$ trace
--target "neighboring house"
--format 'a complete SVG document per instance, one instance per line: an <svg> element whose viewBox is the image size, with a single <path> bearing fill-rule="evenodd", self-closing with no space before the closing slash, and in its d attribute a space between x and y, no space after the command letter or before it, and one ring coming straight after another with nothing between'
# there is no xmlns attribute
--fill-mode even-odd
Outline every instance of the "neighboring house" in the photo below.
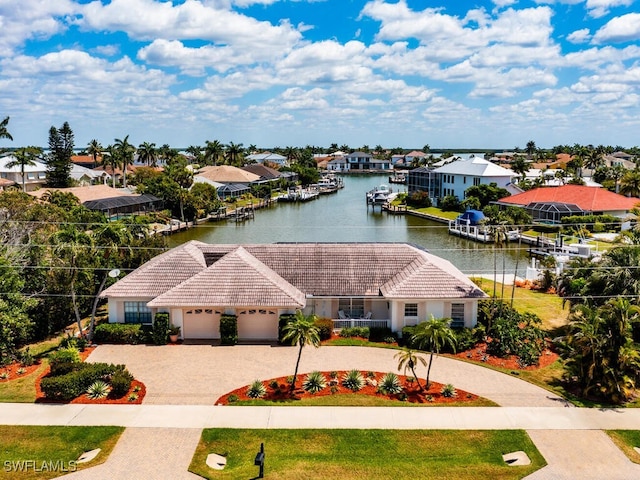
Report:
<svg viewBox="0 0 640 480"><path fill-rule="evenodd" d="M104 213L109 218L127 215L144 214L153 211L162 209L162 201L153 195L146 194L142 195L138 194L134 194L124 189L115 189L107 185L99 185L65 188L46 188L33 192L29 193L38 198L42 198L47 192L54 191L58 191L72 194L78 198L81 204L91 210L100 211Z"/></svg>
<svg viewBox="0 0 640 480"><path fill-rule="evenodd" d="M11 186L16 185L16 182L4 178L0 178L0 191L2 191Z"/></svg>
<svg viewBox="0 0 640 480"><path fill-rule="evenodd" d="M87 186L102 183L106 184L111 178L110 174L103 170L96 170L84 167L77 164L72 164L70 176L79 186Z"/></svg>
<svg viewBox="0 0 640 480"><path fill-rule="evenodd" d="M269 152L265 152L257 154L252 154L245 157L245 160L250 161L254 161L259 164L270 163L282 166L286 165L287 161L286 157L281 155Z"/></svg>
<svg viewBox="0 0 640 480"><path fill-rule="evenodd" d="M439 178L432 168L424 166L413 169L408 172L407 181L408 194L410 195L417 191L421 191L428 192L429 197L433 203L436 203L436 199L440 197L440 191Z"/></svg>
<svg viewBox="0 0 640 480"><path fill-rule="evenodd" d="M334 325L343 325L351 320L338 320L346 316L368 325L386 325L398 333L405 326L428 320L431 316L452 318L454 326L474 327L477 321L478 301L486 297L485 293L449 262L417 247L406 244L360 243L289 243L265 245L221 245L190 241L152 259L103 292L109 303L109 323L152 323L155 312L169 312L172 324L180 327L184 339L220 339L219 325L221 314L237 315L239 340L277 340L279 316L300 309L305 313L334 319Z"/></svg>
<svg viewBox="0 0 640 480"><path fill-rule="evenodd" d="M543 187L530 190L517 195L513 195L499 200L497 204L503 206L519 206L526 209L532 216L534 220L544 222L559 223L564 216L597 214L607 214L623 218L640 202L639 198L630 198L614 193L602 188L577 185L565 185L557 187Z"/></svg>
<svg viewBox="0 0 640 480"><path fill-rule="evenodd" d="M258 176L259 177L258 181L261 182L276 181L281 178L282 174L279 171L261 164L250 164L243 167L242 166L242 170L249 172Z"/></svg>
<svg viewBox="0 0 640 480"><path fill-rule="evenodd" d="M608 167L622 166L624 168L628 170L632 170L636 168L636 164L623 152L617 152L619 154L607 155L603 156L603 164ZM624 155L619 155L621 153Z"/></svg>
<svg viewBox="0 0 640 480"><path fill-rule="evenodd" d="M232 166L225 165L223 166L209 166L201 168L197 174L193 177L194 182L199 182L208 183L216 187L218 196L222 200L233 197L237 198L242 195L251 191L250 184L260 182L260 176L247 170Z"/></svg>
<svg viewBox="0 0 640 480"><path fill-rule="evenodd" d="M543 183L539 186L552 186L556 187L568 184L573 177L570 175L566 174L565 170L561 169L545 168L546 169L530 168L525 174L525 178L532 182L538 181ZM582 180L585 182L585 186L596 187L600 187L600 184L588 178L583 177Z"/></svg>
<svg viewBox="0 0 640 480"><path fill-rule="evenodd" d="M484 159L479 157L472 156L467 159L459 159L437 168L434 171L439 179L440 191L440 196L443 197L450 195L454 196L461 200L465 199L465 192L469 187L484 184L488 185L494 182L498 187L505 188L518 176L511 170L502 167Z"/></svg>
<svg viewBox="0 0 640 480"><path fill-rule="evenodd" d="M327 167L326 167L328 171L337 172L349 172L350 168L350 165L344 157L336 157L336 158L327 162Z"/></svg>
<svg viewBox="0 0 640 480"><path fill-rule="evenodd" d="M24 167L24 179L26 192L30 192L36 190L44 186L47 182L47 177L46 173L47 169L47 165L39 161L35 160L33 166L29 165ZM10 168L6 166L17 159L13 155L9 155L0 158L0 179L8 180L14 182L18 185L22 186L23 179L21 167L18 165Z"/></svg>
<svg viewBox="0 0 640 480"><path fill-rule="evenodd" d="M349 171L387 170L391 169L391 162L388 160L384 160L374 159L372 154L358 151L345 155L345 159L349 166Z"/></svg>

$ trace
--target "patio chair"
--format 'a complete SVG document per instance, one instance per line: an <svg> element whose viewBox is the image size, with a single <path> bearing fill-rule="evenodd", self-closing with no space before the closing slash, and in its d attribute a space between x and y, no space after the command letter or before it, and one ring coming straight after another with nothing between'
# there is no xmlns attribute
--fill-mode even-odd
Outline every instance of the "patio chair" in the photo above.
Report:
<svg viewBox="0 0 640 480"><path fill-rule="evenodd" d="M365 320L370 320L372 316L372 312L370 311L366 313L367 314L360 318L362 319Z"/></svg>
<svg viewBox="0 0 640 480"><path fill-rule="evenodd" d="M344 310L339 310L338 313L339 319L341 319L345 320L350 319L350 316L343 311Z"/></svg>

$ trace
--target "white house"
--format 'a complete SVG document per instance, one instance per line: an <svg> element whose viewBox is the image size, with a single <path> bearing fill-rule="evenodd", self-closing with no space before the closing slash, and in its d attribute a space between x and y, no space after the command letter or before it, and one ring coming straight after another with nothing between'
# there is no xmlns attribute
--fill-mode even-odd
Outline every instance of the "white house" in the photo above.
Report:
<svg viewBox="0 0 640 480"><path fill-rule="evenodd" d="M471 156L470 158L456 160L434 169L439 181L441 197L452 195L463 201L465 197L465 192L470 186L495 183L498 187L505 188L518 176L511 170L502 167L479 157Z"/></svg>
<svg viewBox="0 0 640 480"><path fill-rule="evenodd" d="M46 173L47 169L47 165L39 161L35 160L33 165L28 165L24 167L24 179L26 191L33 191L45 185L47 181L47 177ZM16 160L16 156L11 155L0 158L0 178L12 181L21 186L23 181L21 167L19 166L8 167L7 165Z"/></svg>
<svg viewBox="0 0 640 480"><path fill-rule="evenodd" d="M266 163L270 163L282 166L286 165L287 161L286 157L281 155L269 152L264 152L257 154L252 154L245 157L245 160L263 164Z"/></svg>
<svg viewBox="0 0 640 480"><path fill-rule="evenodd" d="M258 245L221 245L190 241L152 259L104 291L101 296L108 298L110 323L151 323L156 312L169 312L171 323L181 327L182 337L192 339L220 339L219 325L221 314L236 314L239 340L274 340L278 338L278 323L280 315L301 310L306 313L333 319L335 327L355 325L387 326L398 333L405 326L428 320L431 316L452 318L454 326L474 327L477 320L478 301L486 297L485 293L449 262L417 247L401 243L302 243Z"/></svg>

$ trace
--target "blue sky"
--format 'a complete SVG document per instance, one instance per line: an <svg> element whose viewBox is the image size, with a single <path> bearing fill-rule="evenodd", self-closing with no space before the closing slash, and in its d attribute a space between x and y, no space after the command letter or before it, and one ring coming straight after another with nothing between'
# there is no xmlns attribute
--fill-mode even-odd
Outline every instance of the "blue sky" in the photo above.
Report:
<svg viewBox="0 0 640 480"><path fill-rule="evenodd" d="M0 146L46 145L49 127L69 121L80 148L95 137L105 146L128 134L135 145L146 141L183 147L215 140L267 147L341 144L413 148L513 148L534 140L539 147L576 143L632 146L640 144L640 0L476 0L472 2L436 0L95 0L0 0L0 118L10 115L9 130L15 141L0 140Z"/></svg>

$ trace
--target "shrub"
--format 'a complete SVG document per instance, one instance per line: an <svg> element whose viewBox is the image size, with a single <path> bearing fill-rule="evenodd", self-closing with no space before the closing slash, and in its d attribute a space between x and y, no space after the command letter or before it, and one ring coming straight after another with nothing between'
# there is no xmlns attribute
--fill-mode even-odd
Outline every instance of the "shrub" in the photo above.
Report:
<svg viewBox="0 0 640 480"><path fill-rule="evenodd" d="M447 384L442 387L441 392L442 396L448 398L452 398L458 395L457 394L455 387L451 384Z"/></svg>
<svg viewBox="0 0 640 480"><path fill-rule="evenodd" d="M247 390L247 396L251 398L263 398L266 394L266 389L263 383L259 380L255 380L249 387Z"/></svg>
<svg viewBox="0 0 640 480"><path fill-rule="evenodd" d="M35 359L33 355L31 353L29 347L28 347L20 353L20 365L26 367L31 366L35 364Z"/></svg>
<svg viewBox="0 0 640 480"><path fill-rule="evenodd" d="M295 315L293 314L283 314L279 316L278 331L278 343L282 344L283 342L283 338L285 334L284 327L290 322L295 319Z"/></svg>
<svg viewBox="0 0 640 480"><path fill-rule="evenodd" d="M342 384L344 387L356 392L360 390L364 387L365 381L360 371L354 369L346 373L345 374L342 379Z"/></svg>
<svg viewBox="0 0 640 480"><path fill-rule="evenodd" d="M239 398L237 395L233 394L230 395L229 395L228 399L227 399L229 403L234 403L238 401L239 399Z"/></svg>
<svg viewBox="0 0 640 480"><path fill-rule="evenodd" d="M441 199L439 205L442 211L461 211L462 209L460 202L456 196L448 195Z"/></svg>
<svg viewBox="0 0 640 480"><path fill-rule="evenodd" d="M131 387L131 384L133 380L133 376L122 366L123 367L114 372L111 377L110 382L112 390L111 393L114 398L120 398L127 394Z"/></svg>
<svg viewBox="0 0 640 480"><path fill-rule="evenodd" d="M369 327L369 337L370 341L375 342L379 342L386 341L386 339L390 337L394 339L391 343L395 342L395 335L389 327Z"/></svg>
<svg viewBox="0 0 640 480"><path fill-rule="evenodd" d="M160 312L155 314L153 325L152 336L153 343L156 345L166 345L168 341L169 329L170 324L169 321L169 314L165 312Z"/></svg>
<svg viewBox="0 0 640 480"><path fill-rule="evenodd" d="M333 320L329 318L315 318L314 324L318 329L320 340L327 340L331 338L333 331Z"/></svg>
<svg viewBox="0 0 640 480"><path fill-rule="evenodd" d="M402 328L402 336L399 342L401 346L405 346L409 348L415 348L413 340L412 341L415 332L416 326L406 326Z"/></svg>
<svg viewBox="0 0 640 480"><path fill-rule="evenodd" d="M326 378L322 373L318 371L314 371L307 375L303 381L302 385L304 390L313 394L317 393L323 390L326 386Z"/></svg>
<svg viewBox="0 0 640 480"><path fill-rule="evenodd" d="M370 332L369 327L349 327L341 329L341 330L339 335L344 338L360 337L365 339L369 339Z"/></svg>
<svg viewBox="0 0 640 480"><path fill-rule="evenodd" d="M412 194L407 196L405 201L407 205L418 208L427 208L432 206L432 202L427 191L414 191Z"/></svg>
<svg viewBox="0 0 640 480"><path fill-rule="evenodd" d="M138 398L138 394L136 393L131 393L128 397L128 401L131 402L133 402L137 400Z"/></svg>
<svg viewBox="0 0 640 480"><path fill-rule="evenodd" d="M101 399L107 397L111 391L111 387L103 380L97 380L91 384L86 391L87 395L90 399Z"/></svg>
<svg viewBox="0 0 640 480"><path fill-rule="evenodd" d="M402 393L403 389L400 382L398 377L395 373L389 372L384 375L380 381L379 386L379 392L386 394L395 394Z"/></svg>
<svg viewBox="0 0 640 480"><path fill-rule="evenodd" d="M81 362L80 361L80 356L78 350L72 347L61 348L53 352L48 356L52 376L53 375L58 375L58 372L69 371L69 365Z"/></svg>
<svg viewBox="0 0 640 480"><path fill-rule="evenodd" d="M77 397L86 391L92 383L98 380L105 380L111 378L116 372L121 371L123 375L128 373L123 365L118 365L102 363L69 363L61 365L69 365L71 369L63 374L55 375L51 372L52 376L46 377L41 380L41 389L46 398L52 399L68 401Z"/></svg>
<svg viewBox="0 0 640 480"><path fill-rule="evenodd" d="M269 384L269 387L274 390L276 391L279 390L279 385L277 381L278 380L271 380Z"/></svg>
<svg viewBox="0 0 640 480"><path fill-rule="evenodd" d="M220 319L220 327L221 345L236 345L238 341L237 319L236 315L231 315L223 314Z"/></svg>
<svg viewBox="0 0 640 480"><path fill-rule="evenodd" d="M144 341L144 334L140 324L106 323L102 323L97 325L94 332L93 340L97 343L126 344L130 344L135 345Z"/></svg>

